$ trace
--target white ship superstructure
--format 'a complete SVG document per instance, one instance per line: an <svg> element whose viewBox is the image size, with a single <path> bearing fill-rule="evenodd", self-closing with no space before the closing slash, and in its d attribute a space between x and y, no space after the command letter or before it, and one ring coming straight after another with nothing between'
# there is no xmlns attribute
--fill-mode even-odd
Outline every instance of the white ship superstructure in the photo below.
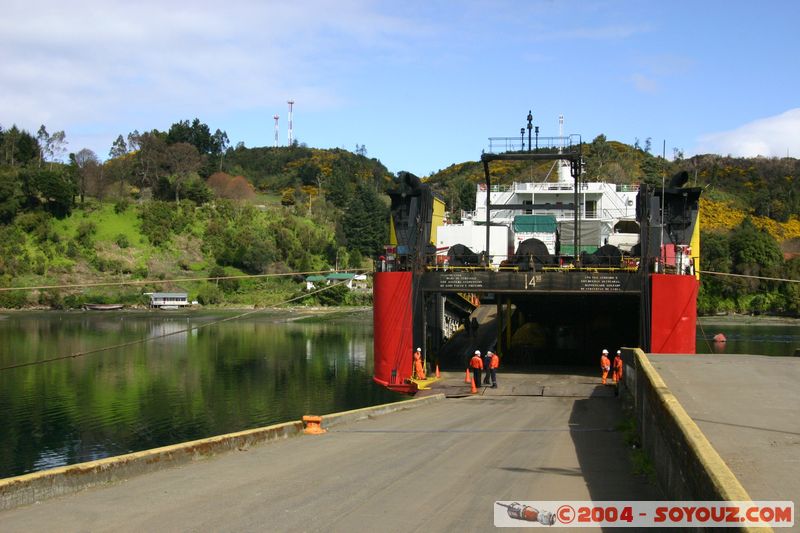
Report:
<svg viewBox="0 0 800 533"><path fill-rule="evenodd" d="M551 254L575 255L573 240L575 220L575 181L570 175L570 166L558 161L558 182L515 182L510 185L492 185L490 190L492 235L489 253L492 264L497 265L513 253L520 242L530 238L537 238L545 244ZM635 221L637 187L632 185L620 185L604 182L579 182L578 211L580 231L580 250L591 253L605 244L611 244L628 253L639 240L639 229ZM476 210L471 212L461 212L462 223L442 226L438 231L437 248L441 253L454 244L463 244L476 251L484 250L487 193L486 184L476 184ZM529 204L532 208L521 211L501 208L505 205ZM560 245L557 250L557 238Z"/></svg>

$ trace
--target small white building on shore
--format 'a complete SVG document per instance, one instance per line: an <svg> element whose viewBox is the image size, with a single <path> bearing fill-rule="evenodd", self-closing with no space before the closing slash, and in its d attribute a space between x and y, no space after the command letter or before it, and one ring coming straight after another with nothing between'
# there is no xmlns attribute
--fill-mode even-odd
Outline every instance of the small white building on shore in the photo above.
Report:
<svg viewBox="0 0 800 533"><path fill-rule="evenodd" d="M188 299L188 293L180 293L159 292L155 293L147 293L150 297L150 308L171 309L177 309L191 305Z"/></svg>

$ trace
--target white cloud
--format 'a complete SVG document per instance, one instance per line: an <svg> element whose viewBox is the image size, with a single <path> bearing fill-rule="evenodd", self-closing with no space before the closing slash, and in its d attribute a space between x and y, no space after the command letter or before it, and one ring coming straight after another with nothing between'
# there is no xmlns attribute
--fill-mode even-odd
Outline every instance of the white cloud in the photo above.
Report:
<svg viewBox="0 0 800 533"><path fill-rule="evenodd" d="M649 93L654 93L658 91L659 87L657 82L653 79L649 77L642 74L635 74L631 76L631 80L636 90L640 92Z"/></svg>
<svg viewBox="0 0 800 533"><path fill-rule="evenodd" d="M284 110L288 96L302 102L306 110L331 108L341 102L341 78L359 59L358 50L393 52L409 36L422 31L406 20L381 13L376 5L366 0L306 0L296 3L252 0L182 2L94 0L80 0L73 2L11 0L4 5L0 25L0 124L7 127L14 123L33 131L43 122L51 131L63 129L75 140L75 130L109 130L108 146L118 133L125 133L136 127L166 127L175 120L252 109Z"/></svg>
<svg viewBox="0 0 800 533"><path fill-rule="evenodd" d="M578 27L567 29L551 31L544 31L531 36L531 40L538 41L561 40L591 40L595 41L618 40L623 40L638 35L651 32L651 28L646 25L628 25L626 26L608 26L586 27Z"/></svg>
<svg viewBox="0 0 800 533"><path fill-rule="evenodd" d="M700 137L696 153L713 153L743 157L753 157L757 156L772 157L782 157L788 155L795 157L800 156L800 108L795 108L778 115L756 120L729 131L708 134Z"/></svg>

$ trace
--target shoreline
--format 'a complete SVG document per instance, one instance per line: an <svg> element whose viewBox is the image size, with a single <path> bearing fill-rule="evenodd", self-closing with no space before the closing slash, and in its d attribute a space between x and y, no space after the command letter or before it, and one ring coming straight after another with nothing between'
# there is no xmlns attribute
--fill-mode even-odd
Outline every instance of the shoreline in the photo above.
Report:
<svg viewBox="0 0 800 533"><path fill-rule="evenodd" d="M236 306L189 306L175 310L166 310L141 306L127 306L123 309L113 310L89 310L80 308L62 309L56 309L44 306L34 306L22 308L0 308L0 315L32 312L41 313L89 313L98 314L155 313L167 315L208 313L240 313L245 312L284 313L301 314L290 319L295 320L306 317L312 317L336 314L358 314L372 311L372 306L294 306L290 305L280 306L256 307L252 305L238 305ZM751 315L734 313L726 315L698 316L697 323L707 325L741 324L748 325L763 325L770 324L793 325L800 325L800 317L790 317L766 315Z"/></svg>
<svg viewBox="0 0 800 533"><path fill-rule="evenodd" d="M261 313L269 315L281 315L282 320L286 322L304 320L341 318L345 319L353 315L361 315L372 312L372 306L345 306L329 307L315 306L311 307L301 306L259 307L249 306L242 306L238 307L190 307L174 310L166 310L144 307L133 307L117 310L54 309L46 307L34 307L19 309L0 309L0 320L8 315L23 314L47 314L54 313L83 314L87 313L98 316L139 315L179 316L196 315L249 313L255 315Z"/></svg>
<svg viewBox="0 0 800 533"><path fill-rule="evenodd" d="M800 326L800 318L764 315L756 315L730 314L732 315L708 316L697 316L697 323L704 325L729 325L733 324L738 325L786 325L791 326L793 325Z"/></svg>

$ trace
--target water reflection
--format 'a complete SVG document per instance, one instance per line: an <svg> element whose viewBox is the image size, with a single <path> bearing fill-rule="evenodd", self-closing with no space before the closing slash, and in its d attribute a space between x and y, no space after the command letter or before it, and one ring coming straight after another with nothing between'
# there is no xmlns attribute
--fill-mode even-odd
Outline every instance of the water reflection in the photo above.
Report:
<svg viewBox="0 0 800 533"><path fill-rule="evenodd" d="M4 477L294 419L310 413L321 414L401 399L372 383L372 331L368 313L358 322L286 323L269 316L254 315L149 342L72 359L0 372L0 477ZM0 366L48 358L136 340L213 322L219 315L166 315L157 313L15 313L0 322Z"/></svg>
<svg viewBox="0 0 800 533"><path fill-rule="evenodd" d="M697 330L697 339L696 344L698 353L717 353L783 356L792 356L800 347L800 322L796 321L777 324L764 322L758 322L750 324L732 323L699 324Z"/></svg>

